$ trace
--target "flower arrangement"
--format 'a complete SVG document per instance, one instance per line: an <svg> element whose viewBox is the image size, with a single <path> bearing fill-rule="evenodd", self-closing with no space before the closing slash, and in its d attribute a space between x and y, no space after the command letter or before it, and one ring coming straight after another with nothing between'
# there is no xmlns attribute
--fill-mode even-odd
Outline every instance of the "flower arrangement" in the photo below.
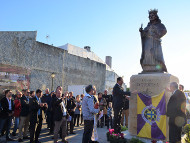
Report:
<svg viewBox="0 0 190 143"><path fill-rule="evenodd" d="M114 129L109 129L109 133L112 134L114 133Z"/></svg>
<svg viewBox="0 0 190 143"><path fill-rule="evenodd" d="M122 133L116 133L118 134L114 133L114 129L109 129L109 132L107 132L107 140L111 142L109 143L127 143L127 141L124 137L124 134Z"/></svg>
<svg viewBox="0 0 190 143"><path fill-rule="evenodd" d="M113 133L114 135L114 129L109 129L109 130L106 135L107 135L107 141L110 141L110 137Z"/></svg>

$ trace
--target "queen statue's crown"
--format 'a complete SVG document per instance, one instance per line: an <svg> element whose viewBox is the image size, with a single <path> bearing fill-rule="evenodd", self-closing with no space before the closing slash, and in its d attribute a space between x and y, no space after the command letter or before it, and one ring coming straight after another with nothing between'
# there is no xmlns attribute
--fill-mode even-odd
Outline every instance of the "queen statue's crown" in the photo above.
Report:
<svg viewBox="0 0 190 143"><path fill-rule="evenodd" d="M157 14L158 13L158 9L151 9L147 12L150 14L151 13Z"/></svg>

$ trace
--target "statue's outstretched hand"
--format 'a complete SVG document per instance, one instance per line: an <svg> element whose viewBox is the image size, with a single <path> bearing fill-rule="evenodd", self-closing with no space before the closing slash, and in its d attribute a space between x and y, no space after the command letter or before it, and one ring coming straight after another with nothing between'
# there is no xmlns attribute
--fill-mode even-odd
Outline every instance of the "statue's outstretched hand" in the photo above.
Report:
<svg viewBox="0 0 190 143"><path fill-rule="evenodd" d="M143 28L141 28L143 27L139 28L139 32L143 32Z"/></svg>
<svg viewBox="0 0 190 143"><path fill-rule="evenodd" d="M139 32L143 32L143 25L142 23L140 29L139 27Z"/></svg>

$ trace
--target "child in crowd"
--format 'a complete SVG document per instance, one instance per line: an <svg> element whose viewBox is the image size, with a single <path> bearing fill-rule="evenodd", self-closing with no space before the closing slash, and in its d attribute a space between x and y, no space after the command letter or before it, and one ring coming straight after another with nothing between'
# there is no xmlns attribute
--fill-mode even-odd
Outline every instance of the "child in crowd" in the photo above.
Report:
<svg viewBox="0 0 190 143"><path fill-rule="evenodd" d="M99 107L100 111L105 110L107 111L106 108L107 103L105 99L106 98L102 98L102 93L98 93L98 95ZM106 115L105 113L103 117L101 117L100 121L98 121L97 127L101 126L102 129L104 125L104 119Z"/></svg>
<svg viewBox="0 0 190 143"><path fill-rule="evenodd" d="M113 128L112 119L113 114L112 111L113 113L112 106L112 102L109 102L108 108L107 111L107 117L108 115L107 124L107 129L109 129L109 124L111 127L112 128Z"/></svg>
<svg viewBox="0 0 190 143"><path fill-rule="evenodd" d="M80 95L77 95L76 98L76 104L75 102L76 106L75 112L74 115L75 113L74 118L74 126L76 126L76 121L77 123L77 127L79 127L79 120L81 112L81 104Z"/></svg>

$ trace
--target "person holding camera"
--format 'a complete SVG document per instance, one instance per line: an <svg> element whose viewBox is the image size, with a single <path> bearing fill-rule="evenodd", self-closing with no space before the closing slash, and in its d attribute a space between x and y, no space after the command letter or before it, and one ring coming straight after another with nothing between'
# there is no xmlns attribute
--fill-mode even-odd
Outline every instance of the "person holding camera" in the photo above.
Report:
<svg viewBox="0 0 190 143"><path fill-rule="evenodd" d="M37 89L36 92L36 96L30 99L29 103L30 119L30 143L33 143L34 141L34 133L35 135L35 143L41 143L38 140L41 130L42 126L42 122L44 117L44 110L46 110L48 105L46 104L48 103L43 103L41 102L42 92L40 89ZM35 130L36 125L37 123L37 127Z"/></svg>
<svg viewBox="0 0 190 143"><path fill-rule="evenodd" d="M54 143L57 143L58 137L58 135L60 128L62 129L61 134L62 142L64 143L68 143L68 142L65 138L67 134L67 122L68 114L66 110L66 108L64 102L64 97L62 97L62 87L60 86L58 86L56 90L56 96L54 100L53 105L52 104L54 111L54 119L55 123L54 132Z"/></svg>
<svg viewBox="0 0 190 143"><path fill-rule="evenodd" d="M19 123L19 131L18 138L18 142L23 142L23 140L23 139L30 139L27 135L29 126L30 115L29 112L29 105L30 95L29 97L30 92L29 89L24 89L22 90L23 94L23 95L20 100L21 102L21 109ZM24 133L22 129L24 128ZM22 140L22 135L23 137L23 138Z"/></svg>

